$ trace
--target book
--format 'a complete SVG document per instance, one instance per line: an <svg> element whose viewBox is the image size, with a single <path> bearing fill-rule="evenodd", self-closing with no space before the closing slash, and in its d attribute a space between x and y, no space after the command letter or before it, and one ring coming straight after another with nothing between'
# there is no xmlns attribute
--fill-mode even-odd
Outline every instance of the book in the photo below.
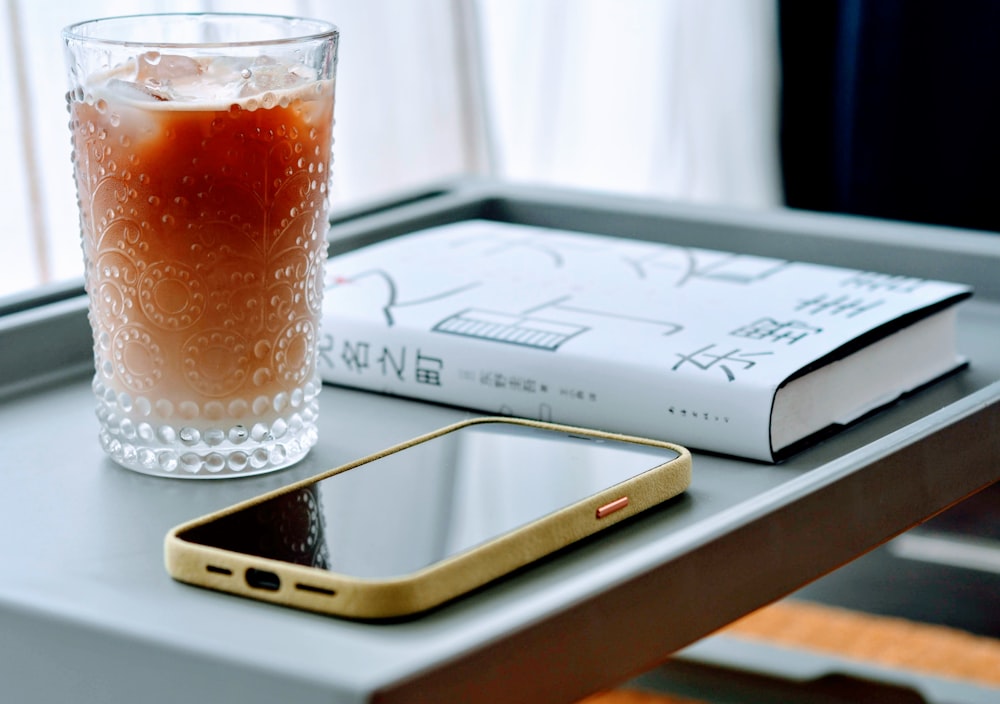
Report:
<svg viewBox="0 0 1000 704"><path fill-rule="evenodd" d="M318 364L324 382L499 414L550 421L675 442L696 449L773 463L968 363L957 349L956 304L973 294L967 285L749 255L484 220L469 220L405 234L328 259Z"/></svg>

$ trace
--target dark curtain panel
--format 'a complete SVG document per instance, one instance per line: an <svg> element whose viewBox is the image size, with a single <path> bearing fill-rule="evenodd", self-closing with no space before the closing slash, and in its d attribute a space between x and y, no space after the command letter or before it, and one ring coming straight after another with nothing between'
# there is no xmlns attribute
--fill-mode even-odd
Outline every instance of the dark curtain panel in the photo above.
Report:
<svg viewBox="0 0 1000 704"><path fill-rule="evenodd" d="M792 207L1000 231L1000 3L995 0L779 0L782 71L781 143L786 203Z"/></svg>

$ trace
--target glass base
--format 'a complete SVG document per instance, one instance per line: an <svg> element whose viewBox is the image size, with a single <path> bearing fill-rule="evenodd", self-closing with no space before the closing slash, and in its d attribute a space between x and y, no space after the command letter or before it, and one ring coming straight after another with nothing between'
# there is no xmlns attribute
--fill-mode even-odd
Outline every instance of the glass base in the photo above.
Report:
<svg viewBox="0 0 1000 704"><path fill-rule="evenodd" d="M223 478L256 475L289 467L303 459L317 442L318 394L312 388L313 393L295 394L301 401L268 420L254 419L221 419L211 424L155 424L146 419L135 419L118 403L100 395L97 412L101 424L100 445L113 461L126 468L150 475L181 478Z"/></svg>
<svg viewBox="0 0 1000 704"><path fill-rule="evenodd" d="M256 475L289 467L303 459L317 442L318 434L314 424L304 428L293 437L255 444L255 448L196 445L179 450L148 447L121 440L102 428L99 442L112 460L123 467L146 474L169 477L206 479Z"/></svg>

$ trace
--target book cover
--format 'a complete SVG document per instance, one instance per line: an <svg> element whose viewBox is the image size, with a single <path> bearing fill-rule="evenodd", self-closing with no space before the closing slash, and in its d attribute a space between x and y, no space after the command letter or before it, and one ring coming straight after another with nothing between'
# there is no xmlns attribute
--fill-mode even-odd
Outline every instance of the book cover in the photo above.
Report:
<svg viewBox="0 0 1000 704"><path fill-rule="evenodd" d="M572 424L675 442L700 449L768 461L833 424L844 424L965 363L954 346L954 304L972 294L964 285L726 252L474 219L408 234L333 257L328 262L318 367L325 382L501 414Z"/></svg>

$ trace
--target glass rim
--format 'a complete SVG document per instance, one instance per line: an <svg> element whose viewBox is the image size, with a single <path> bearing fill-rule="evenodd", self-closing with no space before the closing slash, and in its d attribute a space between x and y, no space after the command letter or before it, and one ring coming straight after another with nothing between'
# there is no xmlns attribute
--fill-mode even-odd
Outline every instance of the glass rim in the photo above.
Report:
<svg viewBox="0 0 1000 704"><path fill-rule="evenodd" d="M64 27L61 34L65 42L70 40L123 47L137 47L150 46L179 49L190 48L209 48L273 46L320 40L339 37L339 28L329 21L300 16L258 13L196 12L167 12L165 13L142 13L127 15L118 15L79 21ZM177 19L179 18L192 19L201 18L224 19L245 18L249 19L278 20L311 24L315 31L291 35L286 37L254 40L228 41L187 42L125 39L80 33L80 28L92 25L120 23L125 21Z"/></svg>

